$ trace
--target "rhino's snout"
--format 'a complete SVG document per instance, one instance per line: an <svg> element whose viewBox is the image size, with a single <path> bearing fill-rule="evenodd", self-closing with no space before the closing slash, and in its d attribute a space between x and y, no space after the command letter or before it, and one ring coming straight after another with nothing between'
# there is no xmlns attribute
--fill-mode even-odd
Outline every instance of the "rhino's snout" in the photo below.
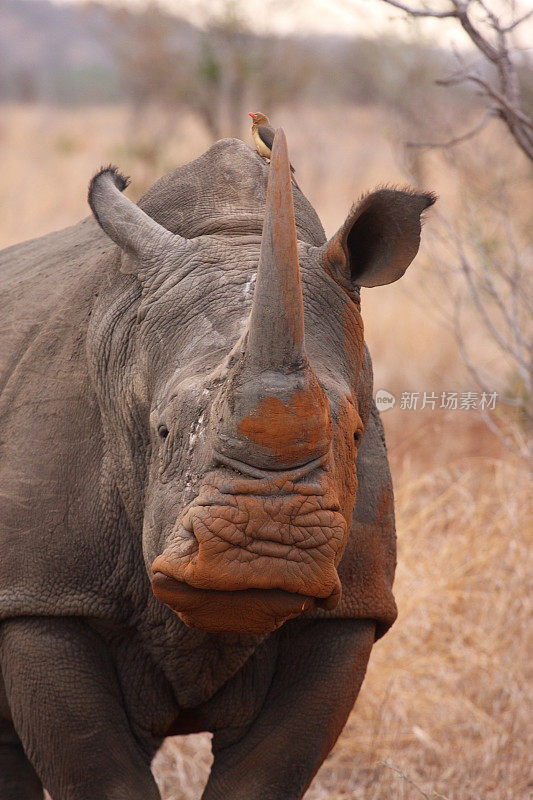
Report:
<svg viewBox="0 0 533 800"><path fill-rule="evenodd" d="M153 590L157 597L175 610L186 623L203 629L245 632L274 629L287 619L320 607L334 608L340 600L340 583L336 568L336 556L345 544L346 523L337 506L326 494L318 493L319 485L306 484L297 491L280 477L272 486L260 481L243 479L235 482L230 493L210 488L208 500L204 497L190 507L175 527L167 547L153 562ZM222 606L227 610L221 615Z"/></svg>

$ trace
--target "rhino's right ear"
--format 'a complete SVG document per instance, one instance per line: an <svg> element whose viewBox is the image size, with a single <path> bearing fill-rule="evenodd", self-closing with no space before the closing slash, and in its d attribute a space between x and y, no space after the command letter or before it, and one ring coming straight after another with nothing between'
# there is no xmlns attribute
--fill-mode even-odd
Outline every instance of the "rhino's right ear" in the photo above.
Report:
<svg viewBox="0 0 533 800"><path fill-rule="evenodd" d="M88 193L88 201L95 218L102 229L129 257L122 267L122 271L136 274L142 279L155 270L162 259L178 249L187 249L190 245L190 241L172 233L158 223L122 194L129 182L115 167L110 165L101 169L90 181Z"/></svg>
<svg viewBox="0 0 533 800"><path fill-rule="evenodd" d="M347 279L355 286L371 287L394 282L402 276L418 251L420 240L422 212L437 200L433 193L420 193L410 189L400 190L383 188L366 195L352 210L344 224L325 246L324 259L326 267Z"/></svg>

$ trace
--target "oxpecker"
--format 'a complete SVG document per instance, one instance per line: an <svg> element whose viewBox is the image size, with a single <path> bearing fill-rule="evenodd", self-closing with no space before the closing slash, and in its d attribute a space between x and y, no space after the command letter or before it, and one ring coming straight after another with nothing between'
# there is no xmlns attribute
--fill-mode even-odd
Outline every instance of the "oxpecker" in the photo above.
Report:
<svg viewBox="0 0 533 800"><path fill-rule="evenodd" d="M258 154L269 160L271 156L271 151L275 134L275 130L271 125L267 116L261 112L249 113L249 115L252 119L252 135ZM290 168L292 174L295 171L291 163ZM296 187L299 188L297 183L293 176L293 181Z"/></svg>

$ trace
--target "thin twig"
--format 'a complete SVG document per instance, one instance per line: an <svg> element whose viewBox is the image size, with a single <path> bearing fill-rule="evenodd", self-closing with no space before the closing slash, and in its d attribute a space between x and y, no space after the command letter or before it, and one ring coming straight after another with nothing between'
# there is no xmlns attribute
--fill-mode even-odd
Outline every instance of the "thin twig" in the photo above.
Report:
<svg viewBox="0 0 533 800"><path fill-rule="evenodd" d="M481 76L467 69L462 59L457 57L462 69L454 75L437 81L438 85L447 86L470 82L476 84L492 102L497 104L492 113L500 116L517 144L529 159L533 160L533 118L522 109L520 94L520 84L517 68L511 56L513 49L508 42L508 34L516 29L533 15L533 11L528 11L505 25L499 17L487 4L484 0L475 0L485 14L485 19L477 23L468 15L473 0L450 0L454 8L444 11L427 8L417 8L397 0L382 0L387 4L403 11L412 17L442 19L447 18L456 18L463 30L480 53L497 69L497 82L490 82ZM451 146L462 141L463 137L457 137L457 141L453 139L448 143L441 146ZM434 147L433 143L419 144L409 142L409 147L418 146ZM495 36L495 44L487 36L487 27ZM475 135L476 131L464 135L468 139Z"/></svg>
<svg viewBox="0 0 533 800"><path fill-rule="evenodd" d="M483 88L486 93L494 99L511 114L527 127L533 129L533 120L527 115L511 105L507 99L482 77L474 73L467 73L465 74L459 74L442 79L436 79L435 84L442 86L446 86L457 85L462 82L469 81L475 83Z"/></svg>
<svg viewBox="0 0 533 800"><path fill-rule="evenodd" d="M416 17L449 18L454 17L458 17L459 13L457 9L448 11L441 11L426 9L416 9L403 3L398 0L383 0L388 4L407 13L411 16Z"/></svg>
<svg viewBox="0 0 533 800"><path fill-rule="evenodd" d="M492 107L487 109L481 121L473 128L464 134L453 138L444 142L423 142L405 141L405 147L412 148L440 148L445 149L453 147L466 141L474 137L485 127L489 120L494 114L494 110Z"/></svg>
<svg viewBox="0 0 533 800"><path fill-rule="evenodd" d="M533 10L530 10L522 16L518 18L514 21L501 29L503 33L508 33L510 32L533 16Z"/></svg>
<svg viewBox="0 0 533 800"><path fill-rule="evenodd" d="M403 772L399 768L387 761L380 760L377 764L388 768L396 773L406 782L414 788L427 800L436 800L437 797L440 800L449 800L444 796L433 792L432 795L428 795L425 791L408 776Z"/></svg>

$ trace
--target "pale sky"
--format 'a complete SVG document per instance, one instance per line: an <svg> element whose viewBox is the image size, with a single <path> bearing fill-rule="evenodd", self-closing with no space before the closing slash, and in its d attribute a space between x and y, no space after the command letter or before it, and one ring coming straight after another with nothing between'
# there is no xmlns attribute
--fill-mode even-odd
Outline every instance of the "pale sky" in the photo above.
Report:
<svg viewBox="0 0 533 800"><path fill-rule="evenodd" d="M414 38L443 46L453 45L461 49L471 44L455 19L410 19L402 12L379 0L157 0L162 7L200 26L208 19L221 13L223 9L233 7L249 26L258 33L273 32L281 34L298 33L326 33L372 36L387 33L407 39ZM509 7L515 5L516 16L520 16L531 8L529 0L489 0L487 5L497 13L501 13L504 20L510 21ZM425 5L434 9L447 10L451 7L449 0L404 0L407 4L420 9ZM533 17L522 26L517 44L533 48ZM102 0L109 4L136 7L148 5L151 0ZM86 0L54 0L65 3L82 3Z"/></svg>
<svg viewBox="0 0 533 800"><path fill-rule="evenodd" d="M443 43L451 35L458 45L463 44L461 33L452 36L457 26L447 21L405 21L405 15L378 0L159 0L161 5L180 16L200 25L208 18L219 13L226 6L233 5L252 28L259 32L274 32L284 34L298 32L348 34L355 34L372 36L388 31L394 35L406 36L423 34ZM150 0L103 0L110 4L143 7ZM56 0L56 2L80 3L84 0ZM443 7L446 0L434 0Z"/></svg>

